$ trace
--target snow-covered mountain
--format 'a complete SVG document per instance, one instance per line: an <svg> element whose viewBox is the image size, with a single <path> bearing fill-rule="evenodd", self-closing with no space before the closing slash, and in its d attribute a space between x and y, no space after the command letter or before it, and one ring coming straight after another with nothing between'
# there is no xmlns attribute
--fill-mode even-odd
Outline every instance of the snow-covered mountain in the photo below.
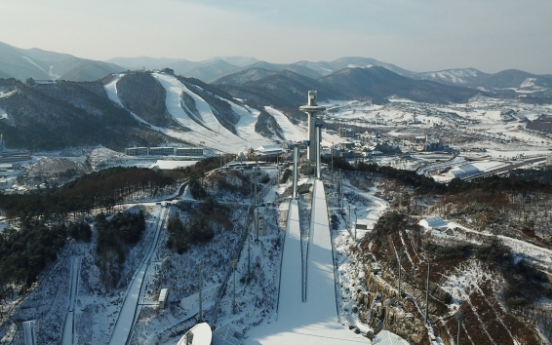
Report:
<svg viewBox="0 0 552 345"><path fill-rule="evenodd" d="M60 79L74 81L93 81L101 78L111 73L123 71L123 67L110 63L79 58L66 54L50 52L35 48L31 49L22 49L0 42L0 78L14 78L23 81L29 78L40 80L53 80Z"/></svg>
<svg viewBox="0 0 552 345"><path fill-rule="evenodd" d="M66 147L101 144L117 150L133 145L154 146L169 141L178 141L196 145L204 145L223 152L237 153L247 148L260 146L276 141L300 139L280 128L289 128L283 122L290 120L283 114L276 120L272 112L262 106L250 105L213 86L192 78L186 78L163 72L129 72L110 75L101 81L84 83L67 82L45 83L22 83L16 80L0 79L0 131L12 147L39 149L57 149Z"/></svg>
<svg viewBox="0 0 552 345"><path fill-rule="evenodd" d="M448 85L461 86L475 88L484 91L495 92L503 96L508 96L513 97L517 96L526 97L528 96L540 98L540 97L549 98L552 94L552 76L548 75L537 75L522 71L513 69L506 70L491 74L484 73L474 68L464 68L460 69L452 69L440 71L428 72L414 74L409 77L420 80L429 80Z"/></svg>
<svg viewBox="0 0 552 345"><path fill-rule="evenodd" d="M474 68L459 68L457 69L451 69L440 71L417 73L410 76L415 79L436 81L444 84L469 86L474 84L478 78L488 75Z"/></svg>

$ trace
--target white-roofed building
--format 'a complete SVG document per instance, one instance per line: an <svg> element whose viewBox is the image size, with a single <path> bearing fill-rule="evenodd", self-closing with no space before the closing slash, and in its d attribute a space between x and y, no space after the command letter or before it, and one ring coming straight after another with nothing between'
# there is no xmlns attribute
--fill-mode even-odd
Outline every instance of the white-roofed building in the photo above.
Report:
<svg viewBox="0 0 552 345"><path fill-rule="evenodd" d="M439 216L432 216L434 217L429 217L421 220L419 223L420 226L427 228L437 228L446 227L448 224L448 222L444 220Z"/></svg>
<svg viewBox="0 0 552 345"><path fill-rule="evenodd" d="M261 157L276 156L281 154L285 152L280 145L275 144L273 145L267 145L261 146L254 150L254 154L257 156Z"/></svg>
<svg viewBox="0 0 552 345"><path fill-rule="evenodd" d="M461 178L466 177L473 176L481 173L481 171L474 166L472 165L464 165L451 169L451 171L450 172L455 175L455 177Z"/></svg>

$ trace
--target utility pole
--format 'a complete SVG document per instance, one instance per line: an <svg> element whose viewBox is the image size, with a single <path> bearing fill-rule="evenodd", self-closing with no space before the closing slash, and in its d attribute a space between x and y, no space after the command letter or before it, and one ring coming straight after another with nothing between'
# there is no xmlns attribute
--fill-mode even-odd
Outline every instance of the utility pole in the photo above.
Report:
<svg viewBox="0 0 552 345"><path fill-rule="evenodd" d="M279 156L277 156L277 182L279 187L280 181L279 183L280 179L280 173L279 160Z"/></svg>
<svg viewBox="0 0 552 345"><path fill-rule="evenodd" d="M251 257L251 231L249 231L248 236L248 263L247 278L247 282L249 281L250 275ZM248 229L250 229L249 227Z"/></svg>
<svg viewBox="0 0 552 345"><path fill-rule="evenodd" d="M347 221L348 229L350 230L352 229L351 222L351 207L349 203L348 208L348 223Z"/></svg>
<svg viewBox="0 0 552 345"><path fill-rule="evenodd" d="M357 210L355 206L354 209L355 218L354 237L355 243L356 245L357 235L357 227L356 229L357 221Z"/></svg>
<svg viewBox="0 0 552 345"><path fill-rule="evenodd" d="M399 267L399 274L398 291L398 297L400 301L402 295L401 294L401 287L402 269L402 253L398 253Z"/></svg>
<svg viewBox="0 0 552 345"><path fill-rule="evenodd" d="M199 320L200 322L203 321L202 299L202 270L204 266L203 262L199 267Z"/></svg>
<svg viewBox="0 0 552 345"><path fill-rule="evenodd" d="M425 316L425 323L428 324L429 322L428 312L429 300L430 280L430 267L431 259L429 259L427 260L428 266L427 278L426 289L426 297Z"/></svg>
<svg viewBox="0 0 552 345"><path fill-rule="evenodd" d="M293 178L293 192L292 197L294 200L297 199L297 193L298 173L298 162L299 158L298 147L296 144L294 147L294 159Z"/></svg>
<svg viewBox="0 0 552 345"><path fill-rule="evenodd" d="M232 306L233 314L236 314L236 272L236 267L238 260L236 259L232 261L233 277L233 295Z"/></svg>
<svg viewBox="0 0 552 345"><path fill-rule="evenodd" d="M333 155L333 150L334 152L333 145L330 150L331 150L331 176L332 184L335 180L334 176L334 172Z"/></svg>

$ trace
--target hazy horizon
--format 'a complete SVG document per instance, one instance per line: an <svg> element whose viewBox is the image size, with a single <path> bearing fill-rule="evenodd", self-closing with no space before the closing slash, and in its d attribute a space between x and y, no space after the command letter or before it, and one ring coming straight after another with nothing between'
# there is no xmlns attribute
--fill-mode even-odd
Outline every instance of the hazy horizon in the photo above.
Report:
<svg viewBox="0 0 552 345"><path fill-rule="evenodd" d="M417 72L472 67L488 73L514 68L538 74L552 74L550 34L552 30L552 2L545 0L528 0L523 2L512 0L442 0L423 0L414 2L405 0L376 1L348 0L337 3L327 0L278 1L240 0L235 2L208 0L148 0L90 1L52 0L46 3L29 0L4 0L0 5L0 21L3 25L0 41L22 49L35 48L74 55L78 57L105 61L120 57L150 57L201 61L220 56L244 56L275 63L290 63L303 60L314 61L330 61L347 56L369 57Z"/></svg>

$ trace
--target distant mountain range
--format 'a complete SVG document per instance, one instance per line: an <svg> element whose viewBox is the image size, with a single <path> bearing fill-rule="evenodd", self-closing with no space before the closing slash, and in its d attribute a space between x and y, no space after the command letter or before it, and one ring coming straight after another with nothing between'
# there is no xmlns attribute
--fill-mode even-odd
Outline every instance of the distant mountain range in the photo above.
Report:
<svg viewBox="0 0 552 345"><path fill-rule="evenodd" d="M124 70L125 69L115 64L104 62L78 58L67 54L63 54L45 51L36 48L30 49L22 49L0 42L0 78L14 78L23 81L29 78L37 80L53 80L58 79L72 81L94 81L104 77L108 74Z"/></svg>
<svg viewBox="0 0 552 345"><path fill-rule="evenodd" d="M133 58L118 58L110 59L109 62L123 66L129 69L157 69L170 68L177 74L202 80L209 83L228 75L242 72L253 68L276 72L287 70L312 78L317 78L325 76L345 68L356 67L364 67L379 66L384 67L400 75L409 75L414 73L394 65L369 58L357 57L345 57L329 62L322 61L318 62L302 61L289 64L279 64L260 61L254 58L244 57L220 57L198 62L194 62L182 59L173 59L141 57Z"/></svg>
<svg viewBox="0 0 552 345"><path fill-rule="evenodd" d="M199 132L198 136L182 135L177 140L192 142L210 141L217 146L216 138L223 134L237 145L248 145L249 137L243 137L243 119L254 124L254 134L259 142L263 137L277 140L284 139L277 120L263 106L271 105L296 118L305 117L297 108L305 103L308 90L318 90L318 101L353 100L370 100L382 104L392 97L404 98L419 102L434 103L462 103L479 94L491 97L516 98L523 102L537 102L552 103L552 75L537 75L517 70L506 70L491 75L471 68L419 73L415 73L390 64L367 58L345 57L329 62L302 61L290 64L274 64L246 57L221 57L199 62L178 59L134 58L119 58L106 62L81 59L73 56L34 49L19 49L0 42L0 132L13 147L37 149L53 149L74 146L102 144L117 150L129 145L152 145L175 140L174 133ZM157 69L166 71L160 74L152 71Z"/></svg>
<svg viewBox="0 0 552 345"><path fill-rule="evenodd" d="M550 90L552 87L552 75L537 75L522 71L513 69L506 70L493 74L488 74L473 68L468 68L464 69L453 69L441 71L418 73L408 76L414 79L435 81L443 84L450 85L462 86L484 90L490 90L501 91L508 90L520 94L532 95L534 97L552 97Z"/></svg>
<svg viewBox="0 0 552 345"><path fill-rule="evenodd" d="M287 64L270 63L250 57L237 56L219 57L197 62L181 59L143 57L121 58L114 58L106 62L83 59L66 54L49 52L38 49L21 49L0 42L0 78L6 79L11 77L24 81L29 78L43 80L95 81L109 74L130 70L156 70L170 68L178 75L199 80L217 85L237 97L246 96L262 101L293 106L297 103L293 98L294 89L303 87L320 89L319 95L324 99L345 99L399 96L421 101L440 102L462 101L474 92L447 88L453 86L472 89L497 97L528 97L532 100L544 101L548 98L552 98L552 75L537 75L517 70L506 70L491 75L472 68L464 68L418 73L404 69L392 64L365 57L343 57L330 62L322 61L315 62L303 61ZM376 70L364 73L359 68L369 69L372 67L382 67L404 78L399 78L392 74L384 75ZM411 82L414 81L431 81L447 86L443 88L434 84ZM357 86L346 87L348 77ZM269 96L265 91L271 89L276 95ZM286 82L290 82L290 90L281 90L286 87ZM290 100L285 103L283 98L289 96Z"/></svg>

